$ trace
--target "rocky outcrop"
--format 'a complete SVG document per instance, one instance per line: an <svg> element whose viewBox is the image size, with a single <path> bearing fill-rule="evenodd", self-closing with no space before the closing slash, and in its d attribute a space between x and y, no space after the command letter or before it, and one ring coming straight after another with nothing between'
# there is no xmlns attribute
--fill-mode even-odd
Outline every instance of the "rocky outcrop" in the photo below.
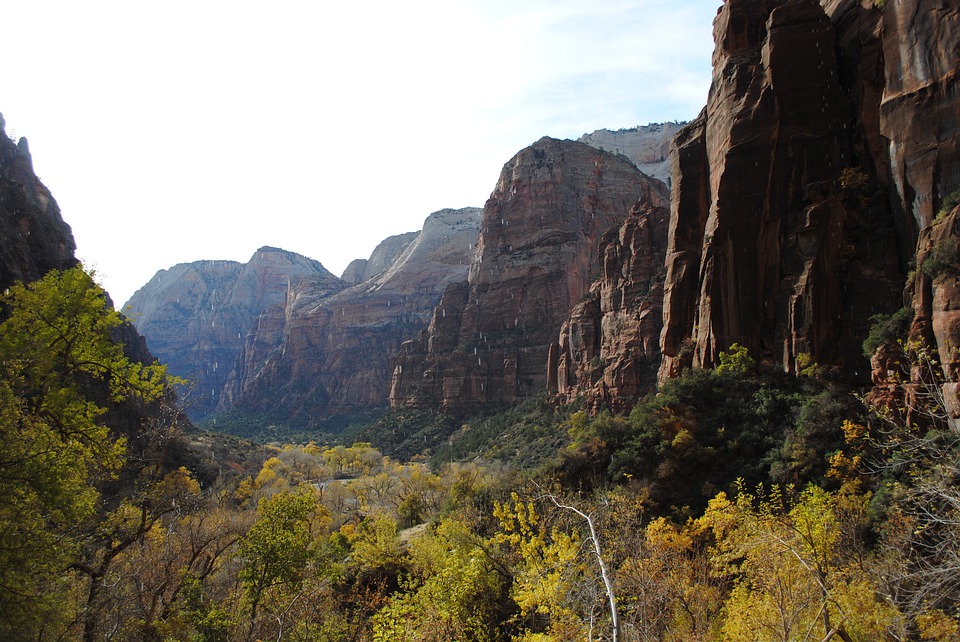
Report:
<svg viewBox="0 0 960 642"><path fill-rule="evenodd" d="M684 366L713 367L720 352L735 342L745 346L765 365L795 371L800 354L865 377L869 370L860 348L871 314L898 308L907 257L898 252L897 220L884 195L877 120L867 108L875 99L849 72L877 53L862 45L871 38L862 32L859 40L843 34L815 0L729 0L720 9L714 24L713 80L704 114L678 135L672 155L673 196L666 266L661 377L676 375ZM844 24L863 30L869 22L848 19Z"/></svg>
<svg viewBox="0 0 960 642"><path fill-rule="evenodd" d="M57 204L50 192L35 175L27 141L24 137L16 144L6 136L4 119L0 114L0 291L17 281L28 282L38 279L51 269L66 269L77 264L74 254L76 247L71 228L64 222Z"/></svg>
<svg viewBox="0 0 960 642"><path fill-rule="evenodd" d="M419 232L411 232L389 237L378 244L368 259L356 259L349 264L341 276L341 279L351 286L368 280L381 273L394 263L403 252L418 236Z"/></svg>
<svg viewBox="0 0 960 642"><path fill-rule="evenodd" d="M326 416L387 405L392 360L403 342L417 336L428 324L433 310L448 284L465 280L480 222L480 211L477 207L458 210L442 210L428 216L421 231L390 264L369 279L330 296L318 290L308 279L290 283L282 309L278 306L259 318L255 330L248 335L239 367L226 387L220 408L235 407L247 412L265 413L285 421L306 424Z"/></svg>
<svg viewBox="0 0 960 642"><path fill-rule="evenodd" d="M338 278L326 271L320 263L297 254L270 247L261 247L246 264L230 261L202 261L180 264L159 272L132 296L122 310L146 338L151 351L167 366L171 374L187 380L188 388L181 401L192 418L202 417L218 406L225 385L243 349L245 338L262 314L272 307L283 304L289 288L308 282L315 296L328 296L346 287Z"/></svg>
<svg viewBox="0 0 960 642"><path fill-rule="evenodd" d="M628 410L634 400L654 387L660 359L659 339L662 323L664 264L669 208L642 203L634 207L624 224L604 235L600 243L601 271L586 297L575 306L569 318L561 328L559 340L551 345L548 363L548 390L556 393L558 400L569 403L582 396L593 411L605 407L617 412Z"/></svg>
<svg viewBox="0 0 960 642"><path fill-rule="evenodd" d="M669 156L671 140L684 124L679 122L667 122L616 130L603 129L582 135L578 140L599 149L618 154L623 154L647 175L658 179L669 185L671 179Z"/></svg>
<svg viewBox="0 0 960 642"><path fill-rule="evenodd" d="M450 284L434 312L428 331L404 344L394 363L390 393L392 406L421 405L464 411L473 410L485 404L512 402L545 388L548 352L573 304L586 294L600 267L599 240L605 232L622 224L638 199L655 206L666 205L667 195L663 184L642 174L624 157L602 152L582 143L545 138L518 153L504 167L496 187L484 208L480 235L466 282Z"/></svg>
<svg viewBox="0 0 960 642"><path fill-rule="evenodd" d="M898 198L914 222L914 235L933 220L945 196L960 189L960 5L942 0L890 0L883 13L882 46L885 79L879 113L880 128L885 139L889 141L890 169Z"/></svg>

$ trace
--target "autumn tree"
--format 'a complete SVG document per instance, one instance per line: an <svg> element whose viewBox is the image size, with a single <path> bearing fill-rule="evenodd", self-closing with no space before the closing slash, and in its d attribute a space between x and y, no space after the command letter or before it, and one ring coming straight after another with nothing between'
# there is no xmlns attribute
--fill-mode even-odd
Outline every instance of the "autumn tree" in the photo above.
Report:
<svg viewBox="0 0 960 642"><path fill-rule="evenodd" d="M80 535L77 528L96 514L99 496L98 487L124 464L125 441L112 435L103 418L108 406L133 397L149 402L167 393L169 381L163 366L139 364L125 357L122 346L113 340L113 333L123 322L93 278L79 267L61 272L54 271L32 284L12 286L1 300L8 316L0 326L0 628L7 639L36 638L41 630L49 630L68 601L63 598L70 585L67 568L79 557Z"/></svg>
<svg viewBox="0 0 960 642"><path fill-rule="evenodd" d="M248 533L240 540L238 554L244 565L239 575L249 607L250 634L254 634L261 608L265 606L283 628L285 611L299 595L305 579L317 557L319 538L323 528L329 525L329 516L308 487L296 491L286 490L261 499L257 508L258 517Z"/></svg>

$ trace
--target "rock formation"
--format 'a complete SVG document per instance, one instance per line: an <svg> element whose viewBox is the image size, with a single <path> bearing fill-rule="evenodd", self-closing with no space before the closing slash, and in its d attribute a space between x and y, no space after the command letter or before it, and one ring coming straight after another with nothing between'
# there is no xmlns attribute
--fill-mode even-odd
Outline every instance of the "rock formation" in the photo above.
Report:
<svg viewBox="0 0 960 642"><path fill-rule="evenodd" d="M34 173L27 140L22 137L17 145L6 136L4 118L0 114L0 291L17 281L29 282L39 278L51 269L66 269L77 264L74 254L76 247L70 227L63 219L58 206L50 192L40 181Z"/></svg>
<svg viewBox="0 0 960 642"><path fill-rule="evenodd" d="M347 266L340 278L351 286L370 279L386 270L418 236L419 232L409 232L403 234L392 236L379 243L368 259L355 259Z"/></svg>
<svg viewBox="0 0 960 642"><path fill-rule="evenodd" d="M670 167L669 156L671 140L684 124L679 122L665 122L625 129L613 130L603 129L582 135L578 140L599 149L618 154L623 154L647 175L658 179L670 185Z"/></svg>
<svg viewBox="0 0 960 642"><path fill-rule="evenodd" d="M627 410L636 398L654 387L660 359L658 342L662 324L664 261L669 213L669 207L639 203L632 211L623 225L607 233L600 241L601 270L599 279L593 283L588 296L574 306L569 318L561 328L559 340L551 345L548 366L548 389L562 401L571 402L582 395L594 410L605 407L615 411Z"/></svg>
<svg viewBox="0 0 960 642"><path fill-rule="evenodd" d="M935 350L935 356L942 369L942 397L954 430L960 430L960 207L956 207L949 215L922 230L918 246L917 269L913 282L907 285L913 290L912 305L915 317L911 330L912 337ZM922 373L912 373L915 380L922 379Z"/></svg>
<svg viewBox="0 0 960 642"><path fill-rule="evenodd" d="M876 170L883 165L876 120L865 108L873 101L855 75L840 70L857 69L873 53L865 47L851 52L862 58L838 61L838 43L846 42L822 7L813 0L730 0L721 7L714 25L713 81L704 113L677 136L671 161L674 179L665 289L661 377L676 375L683 366L711 367L732 343L744 344L762 363L794 371L799 355L808 355L821 364L842 367L865 378L868 370L860 348L871 314L897 308L907 258L898 252L897 221L884 196ZM867 22L854 22L862 30Z"/></svg>
<svg viewBox="0 0 960 642"><path fill-rule="evenodd" d="M427 325L434 306L449 283L465 280L481 220L478 207L458 210L442 210L430 215L419 233L391 263L374 277L332 295L319 290L307 279L290 283L283 307L275 307L259 318L255 328L247 337L241 361L227 386L220 408L235 407L247 412L267 413L285 421L304 423L334 414L387 405L392 359L403 342L417 336ZM367 264L377 264L375 256Z"/></svg>
<svg viewBox="0 0 960 642"><path fill-rule="evenodd" d="M393 406L422 405L468 411L489 403L513 402L545 388L549 348L574 303L588 292L600 265L599 240L605 232L622 224L633 205L640 199L652 206L664 206L668 198L663 184L642 174L626 158L599 151L583 143L545 138L518 153L504 167L496 187L484 208L480 235L466 282L450 284L434 312L428 331L404 344L393 366L390 400Z"/></svg>
<svg viewBox="0 0 960 642"><path fill-rule="evenodd" d="M318 262L290 252L263 246L244 264L231 261L202 261L180 264L159 272L128 301L123 310L147 340L151 350L169 369L170 373L188 380L188 391L181 400L192 418L202 417L218 405L226 382L244 347L244 340L262 313L274 306L283 304L290 283L309 282L315 296L326 296L344 289L345 285Z"/></svg>

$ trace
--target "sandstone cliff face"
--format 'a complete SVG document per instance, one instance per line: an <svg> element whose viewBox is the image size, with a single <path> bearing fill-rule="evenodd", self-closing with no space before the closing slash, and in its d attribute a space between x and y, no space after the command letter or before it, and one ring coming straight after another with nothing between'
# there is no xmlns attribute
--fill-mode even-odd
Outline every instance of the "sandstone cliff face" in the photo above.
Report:
<svg viewBox="0 0 960 642"><path fill-rule="evenodd" d="M600 266L599 243L601 235L624 221L631 207L641 199L653 206L665 205L668 199L663 184L642 174L625 158L601 152L582 143L545 138L523 150L505 165L496 187L484 209L480 235L466 282L450 284L435 311L427 332L404 344L394 364L390 393L392 406L423 405L469 411L489 402L513 402L544 388L549 348L574 303L586 293Z"/></svg>
<svg viewBox="0 0 960 642"><path fill-rule="evenodd" d="M22 137L17 145L5 134L5 122L0 114L0 291L17 281L29 282L38 279L51 269L66 269L77 264L74 254L76 248L70 227L64 222L57 204L50 192L35 175L26 139Z"/></svg>
<svg viewBox="0 0 960 642"><path fill-rule="evenodd" d="M884 137L890 142L890 169L897 194L914 223L914 240L918 230L931 223L945 196L960 189L960 5L942 0L892 0L883 12L882 48L885 80L880 108L880 127Z"/></svg>
<svg viewBox="0 0 960 642"><path fill-rule="evenodd" d="M647 175L658 179L669 185L670 179L670 167L669 156L671 140L684 124L677 122L668 122L651 124L627 129L611 130L603 129L582 135L578 140L599 149L618 154L623 154Z"/></svg>
<svg viewBox="0 0 960 642"><path fill-rule="evenodd" d="M815 0L730 0L720 8L715 24L714 76L706 107L700 117L677 136L671 161L674 175L666 266L661 377L676 375L684 366L713 367L720 352L736 342L745 346L764 363L794 371L798 355L809 354L820 364L840 366L864 378L869 371L860 349L871 314L897 308L907 258L898 252L897 220L883 195L882 158L876 117L870 118L870 83L851 73L877 54L870 47L870 21L845 19L846 28L857 29L856 37L842 33ZM873 11L856 5L856 12Z"/></svg>
<svg viewBox="0 0 960 642"><path fill-rule="evenodd" d="M245 338L263 312L284 302L289 284L308 280L317 296L326 296L343 289L344 285L318 262L296 254L269 247L262 247L245 264L229 261L201 261L179 265L159 272L128 301L123 310L147 341L152 352L169 367L170 373L188 380L188 390L181 401L192 418L202 417L218 405L225 385L244 346Z"/></svg>
<svg viewBox="0 0 960 642"><path fill-rule="evenodd" d="M593 411L605 407L617 412L627 410L633 401L654 387L660 356L658 341L662 325L664 264L669 207L638 203L622 226L607 233L600 242L601 270L599 279L593 283L588 296L576 305L561 329L559 340L551 345L548 367L548 390L556 393L559 400L570 403L582 395Z"/></svg>
<svg viewBox="0 0 960 642"><path fill-rule="evenodd" d="M420 232L387 267L371 278L331 296L318 291L308 279L290 284L284 307L275 307L259 318L256 328L247 338L240 366L226 388L221 408L232 406L248 411L269 413L289 421L305 423L328 415L387 405L392 359L404 341L411 339L427 326L433 309L447 285L465 279L480 223L480 211L477 207L458 210L442 210L429 216Z"/></svg>

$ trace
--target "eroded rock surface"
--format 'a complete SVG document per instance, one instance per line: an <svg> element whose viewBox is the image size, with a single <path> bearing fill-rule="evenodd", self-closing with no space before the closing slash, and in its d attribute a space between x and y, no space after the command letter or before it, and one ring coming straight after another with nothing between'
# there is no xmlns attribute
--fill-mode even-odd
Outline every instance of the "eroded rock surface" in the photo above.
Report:
<svg viewBox="0 0 960 642"><path fill-rule="evenodd" d="M189 381L181 402L192 417L203 417L220 403L223 390L240 355L247 335L255 325L259 316L273 306L283 305L289 287L308 282L316 296L328 296L343 289L345 285L318 262L294 253L270 247L258 249L247 263L228 261L202 261L180 264L159 272L128 301L123 310L147 341L152 352L169 367L171 373Z"/></svg>
<svg viewBox="0 0 960 642"><path fill-rule="evenodd" d="M612 153L625 155L647 175L669 184L670 180L670 166L669 157L671 140L684 124L679 122L667 122L616 130L603 129L582 135L578 140L592 146Z"/></svg>
<svg viewBox="0 0 960 642"><path fill-rule="evenodd" d="M605 153L582 143L545 138L518 153L504 167L496 187L484 209L480 235L466 283L451 283L434 312L427 332L404 344L394 364L390 396L392 406L422 405L468 411L489 403L508 403L542 390L546 384L548 351L574 303L589 292L590 284L600 272L599 240L605 232L623 223L634 204L641 199L653 206L664 206L668 198L663 184L644 175L624 157Z"/></svg>
<svg viewBox="0 0 960 642"><path fill-rule="evenodd" d="M653 388L660 359L659 339L662 323L664 264L669 208L644 202L636 205L623 225L607 233L600 242L601 270L599 279L592 284L588 297L576 304L568 320L563 324L558 341L551 346L548 368L548 389L562 401L571 402L582 396L595 411L605 407L615 411L628 410L633 401Z"/></svg>
<svg viewBox="0 0 960 642"><path fill-rule="evenodd" d="M885 199L876 173L875 122L864 117L863 85L841 78L836 25L815 0L729 0L720 10L714 25L713 81L704 114L677 136L672 162L674 171L672 213L666 267L661 377L676 375L684 366L713 367L721 351L736 343L746 346L764 365L795 371L800 354L865 378L870 372L860 346L873 313L897 308L906 260L899 252L895 217Z"/></svg>
<svg viewBox="0 0 960 642"><path fill-rule="evenodd" d="M304 423L330 415L387 405L392 360L403 342L415 337L428 325L433 309L447 285L466 278L481 219L478 207L457 210L442 210L427 217L423 228L390 265L369 279L329 296L308 279L292 282L286 293L285 305L274 307L258 319L256 328L247 338L240 366L228 383L221 408L233 406L249 412L264 412L289 421Z"/></svg>

